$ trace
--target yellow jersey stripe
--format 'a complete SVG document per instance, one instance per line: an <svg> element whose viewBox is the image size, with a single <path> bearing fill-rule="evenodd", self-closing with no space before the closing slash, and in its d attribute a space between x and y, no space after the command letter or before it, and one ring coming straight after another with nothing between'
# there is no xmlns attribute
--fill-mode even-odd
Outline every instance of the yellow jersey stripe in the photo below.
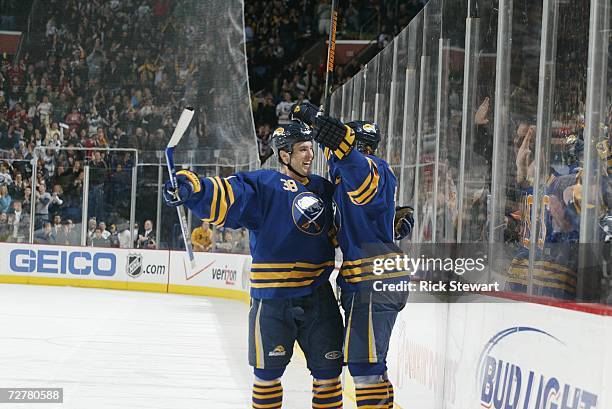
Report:
<svg viewBox="0 0 612 409"><path fill-rule="evenodd" d="M349 283L353 283L351 284L357 283L361 281L378 280L382 280L392 278L400 277L410 275L410 273L405 271L394 273L389 273L378 275L374 275L374 274L363 277L358 277L348 278L344 279Z"/></svg>
<svg viewBox="0 0 612 409"><path fill-rule="evenodd" d="M213 196L212 201L210 207L210 215L208 218L202 219L207 222L212 222L215 218L217 211L217 199L219 187L216 184L214 179L210 177L206 177L212 182L213 188Z"/></svg>
<svg viewBox="0 0 612 409"><path fill-rule="evenodd" d="M355 204L359 205L363 205L369 203L377 192L379 177L380 179L376 165L375 164L372 170L373 174L373 178L367 190L361 194L357 196L352 196L351 201Z"/></svg>
<svg viewBox="0 0 612 409"><path fill-rule="evenodd" d="M261 311L263 304L259 303L255 321L255 341L256 363L256 368L260 368L260 369L264 368L263 351L263 346L260 328L260 317Z"/></svg>
<svg viewBox="0 0 612 409"><path fill-rule="evenodd" d="M310 285L314 280L305 280L307 281L297 282L293 282L271 283L255 283L251 282L251 287L254 288L277 288L281 287L282 288L306 286Z"/></svg>
<svg viewBox="0 0 612 409"><path fill-rule="evenodd" d="M349 314L348 322L346 328L346 332L344 344L344 363L348 363L348 359L349 345L351 329L352 319L354 300L354 293L351 302L351 306Z"/></svg>
<svg viewBox="0 0 612 409"><path fill-rule="evenodd" d="M350 197L355 197L361 195L367 188L370 185L373 174L372 170L373 162L371 159L366 157L367 160L370 168L370 173L369 171L368 175L364 181L360 186L359 188L353 191L347 192Z"/></svg>
<svg viewBox="0 0 612 409"><path fill-rule="evenodd" d="M219 209L217 217L213 222L213 224L218 225L222 225L222 221L224 223L227 212L227 207L228 209L226 198L226 192L222 182L220 178L217 175L214 179L216 183L219 187L220 196Z"/></svg>
<svg viewBox="0 0 612 409"><path fill-rule="evenodd" d="M373 326L372 307L372 294L370 293L369 309L368 314L368 359L370 363L377 363L376 343Z"/></svg>
<svg viewBox="0 0 612 409"><path fill-rule="evenodd" d="M392 253L383 254L366 258L362 259L358 259L350 261L343 261L341 269L345 269L345 266L354 266L362 264L367 262L371 262L375 260L376 259L382 259L389 258L397 256L403 256L403 254L394 252Z"/></svg>
<svg viewBox="0 0 612 409"><path fill-rule="evenodd" d="M259 280L266 279L283 280L293 278L305 278L309 277L314 278L318 277L321 273L325 271L325 267L317 270L311 271L294 271L272 272L251 272L250 276L251 280Z"/></svg>
<svg viewBox="0 0 612 409"><path fill-rule="evenodd" d="M235 197L233 192L233 188L229 182L227 178L223 178L225 179L222 179L226 187L229 197L229 206L233 205L234 201L235 201Z"/></svg>
<svg viewBox="0 0 612 409"><path fill-rule="evenodd" d="M289 263L253 263L251 266L252 269L275 268L295 268L293 267L311 268L316 269L322 267L331 266L335 265L335 261L331 260L323 263L316 264L310 263L301 262Z"/></svg>

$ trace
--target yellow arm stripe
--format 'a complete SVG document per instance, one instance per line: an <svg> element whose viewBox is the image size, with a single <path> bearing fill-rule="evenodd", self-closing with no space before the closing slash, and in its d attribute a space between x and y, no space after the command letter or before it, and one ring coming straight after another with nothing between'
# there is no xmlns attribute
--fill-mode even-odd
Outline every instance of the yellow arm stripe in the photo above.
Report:
<svg viewBox="0 0 612 409"><path fill-rule="evenodd" d="M213 188L213 196L212 201L210 207L210 217L203 219L204 221L208 222L212 222L215 218L217 211L216 207L217 201L218 191L219 189L214 179L210 177L206 177L212 182Z"/></svg>
<svg viewBox="0 0 612 409"><path fill-rule="evenodd" d="M233 204L235 200L235 199L232 186L231 185L228 180L229 179L224 178L222 180L226 188L227 194L228 192L229 202L229 206L227 207L231 207Z"/></svg>
<svg viewBox="0 0 612 409"><path fill-rule="evenodd" d="M371 159L367 158L371 170L367 177L360 187L356 190L348 193L350 199L353 204L358 205L364 205L370 202L376 194L379 180L380 179L377 167L375 163Z"/></svg>
<svg viewBox="0 0 612 409"><path fill-rule="evenodd" d="M224 185L219 176L215 176L212 180L216 185L219 189L219 196L220 194L219 203L219 212L216 218L211 222L218 226L222 226L225 221L225 217L227 216L227 209L226 190Z"/></svg>
<svg viewBox="0 0 612 409"><path fill-rule="evenodd" d="M353 197L361 195L367 188L370 185L372 177L373 177L372 166L373 163L371 159L367 158L370 169L370 173L369 171L368 175L364 181L359 188L353 191L348 192L349 197Z"/></svg>
<svg viewBox="0 0 612 409"><path fill-rule="evenodd" d="M219 187L220 196L219 211L217 217L212 223L216 225L221 226L225 220L227 213L228 206L227 205L225 188L220 178L217 176L213 178L216 183Z"/></svg>
<svg viewBox="0 0 612 409"><path fill-rule="evenodd" d="M358 197L351 197L352 202L357 205L364 205L368 203L372 200L375 195L377 191L379 179L379 175L376 166L374 166L373 171L374 176L370 186L367 191Z"/></svg>
<svg viewBox="0 0 612 409"><path fill-rule="evenodd" d="M324 155L328 161L331 157L331 152L329 148L325 147L324 150Z"/></svg>

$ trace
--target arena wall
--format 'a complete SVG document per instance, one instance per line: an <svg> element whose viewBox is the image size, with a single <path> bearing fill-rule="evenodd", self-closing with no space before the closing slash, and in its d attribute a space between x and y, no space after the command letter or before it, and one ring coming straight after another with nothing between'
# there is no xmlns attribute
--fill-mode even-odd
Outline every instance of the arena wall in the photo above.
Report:
<svg viewBox="0 0 612 409"><path fill-rule="evenodd" d="M409 408L417 401L422 409L507 408L537 409L544 408L603 408L612 405L612 358L606 341L612 338L612 310L606 307L575 304L552 305L491 298L489 302L449 304L438 302L431 296L424 295L419 299L413 298L399 316L392 339L388 358L389 374L395 386L397 408ZM201 270L191 271L186 268L184 253L176 251L45 246L1 243L0 248L0 283L56 285L163 292L221 297L248 301L250 256L229 254L196 253L196 261ZM347 391L351 391L350 377L345 376Z"/></svg>

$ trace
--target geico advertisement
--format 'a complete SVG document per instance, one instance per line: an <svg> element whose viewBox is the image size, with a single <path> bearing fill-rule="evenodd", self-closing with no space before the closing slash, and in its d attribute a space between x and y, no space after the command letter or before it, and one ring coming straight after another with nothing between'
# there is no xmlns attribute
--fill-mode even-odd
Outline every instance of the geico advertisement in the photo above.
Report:
<svg viewBox="0 0 612 409"><path fill-rule="evenodd" d="M606 348L600 340L604 340L605 327L603 323L605 317L527 303L472 305L463 310L465 316L451 315L451 338L455 341L450 343L446 361L455 359L459 366L455 376L472 385L459 393L463 397L449 406L457 408L472 407L503 409L509 408L532 409L578 408L585 409L602 408L604 358L603 354ZM464 324L461 330L459 323Z"/></svg>
<svg viewBox="0 0 612 409"><path fill-rule="evenodd" d="M97 279L119 281L167 282L167 275L168 251L140 251L120 249L77 247L2 244L0 248L2 252L2 272L13 275L81 279Z"/></svg>
<svg viewBox="0 0 612 409"><path fill-rule="evenodd" d="M170 268L172 272L170 279L170 284L181 285L202 286L235 289L238 290L247 290L248 286L248 268L250 256L227 254L205 253L195 253L196 269L191 269L185 252L171 251L170 262Z"/></svg>

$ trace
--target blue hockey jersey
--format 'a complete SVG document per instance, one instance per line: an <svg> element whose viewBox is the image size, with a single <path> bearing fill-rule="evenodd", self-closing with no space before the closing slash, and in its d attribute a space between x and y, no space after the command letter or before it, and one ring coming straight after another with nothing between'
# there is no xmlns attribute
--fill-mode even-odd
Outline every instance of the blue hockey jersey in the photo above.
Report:
<svg viewBox="0 0 612 409"><path fill-rule="evenodd" d="M337 239L343 254L343 261L338 278L338 283L344 291L356 291L368 288L377 280L392 280L408 276L409 272L393 270L381 274L374 274L374 260L394 257L403 254L393 241L393 227L395 212L395 192L397 184L396 178L385 161L373 155L365 155L355 149L344 155L337 155L326 148L324 152L328 162L330 175L336 186L333 197L336 208L334 218L337 229Z"/></svg>
<svg viewBox="0 0 612 409"><path fill-rule="evenodd" d="M521 210L522 226L521 233L522 239L521 244L512 261L507 273L507 287L510 291L521 292L526 292L528 281L529 247L533 239L537 241L533 277L534 294L564 299L573 299L576 293L577 273L577 252L578 232L575 227L579 225L579 220L574 219L580 216L564 210L563 195L565 189L576 186L578 174L574 173L569 175L557 176L552 174L547 181L540 210L541 226L538 231L538 236L534 237L535 230L531 218L531 213L533 205L533 188L529 187L524 190L523 201Z"/></svg>
<svg viewBox="0 0 612 409"><path fill-rule="evenodd" d="M250 276L251 296L260 299L294 297L310 294L317 285L327 280L334 267L334 249L329 236L332 225L332 200L333 184L318 175L309 176L308 183L303 184L286 175L273 170L259 170L254 172L238 173L227 178L215 177L201 178L202 191L195 194L185 204L196 216L217 226L233 228L247 228L250 233L250 248L253 259Z"/></svg>

